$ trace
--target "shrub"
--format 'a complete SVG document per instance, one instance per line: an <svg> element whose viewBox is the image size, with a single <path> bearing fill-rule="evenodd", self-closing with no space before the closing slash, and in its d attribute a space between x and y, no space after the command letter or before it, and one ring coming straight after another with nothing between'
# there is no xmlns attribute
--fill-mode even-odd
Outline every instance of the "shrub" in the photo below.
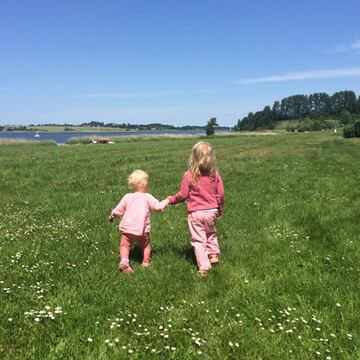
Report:
<svg viewBox="0 0 360 360"><path fill-rule="evenodd" d="M343 132L343 136L346 138L360 137L360 121L357 121L353 126L349 126L344 128Z"/></svg>

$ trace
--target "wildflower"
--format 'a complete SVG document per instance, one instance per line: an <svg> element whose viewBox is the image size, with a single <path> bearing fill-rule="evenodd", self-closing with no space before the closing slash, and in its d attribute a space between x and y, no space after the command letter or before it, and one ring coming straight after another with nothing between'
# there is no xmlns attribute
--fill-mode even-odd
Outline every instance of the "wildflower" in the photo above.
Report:
<svg viewBox="0 0 360 360"><path fill-rule="evenodd" d="M341 304L340 303L336 303L337 308L338 307L341 307Z"/></svg>
<svg viewBox="0 0 360 360"><path fill-rule="evenodd" d="M230 340L229 342L229 346L232 347L233 347L233 344Z"/></svg>
<svg viewBox="0 0 360 360"><path fill-rule="evenodd" d="M93 342L93 339L89 337L87 340L89 343Z"/></svg>
<svg viewBox="0 0 360 360"><path fill-rule="evenodd" d="M11 322L14 320L12 318L8 318L8 321Z"/></svg>

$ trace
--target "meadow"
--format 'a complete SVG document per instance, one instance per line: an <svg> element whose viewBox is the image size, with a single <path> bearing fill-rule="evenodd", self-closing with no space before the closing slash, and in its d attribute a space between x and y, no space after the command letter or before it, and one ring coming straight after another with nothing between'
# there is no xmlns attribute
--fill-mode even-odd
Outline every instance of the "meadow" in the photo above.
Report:
<svg viewBox="0 0 360 360"><path fill-rule="evenodd" d="M198 277L187 228L185 204L171 206L162 213L152 213L152 263L150 269L142 270L139 252L135 248L132 259L133 275L125 276L118 271L118 235L117 224L108 224L107 216L127 190L126 179L130 172L139 167L150 174L150 192L160 200L177 191L191 148L197 139L158 139L102 145L57 146L38 143L0 143L0 359L359 359L360 269L359 231L360 201L359 181L360 163L360 140L346 139L329 132L264 136L211 137L210 141L216 150L219 168L225 184L225 210L217 225L222 254L220 263L204 280Z"/></svg>

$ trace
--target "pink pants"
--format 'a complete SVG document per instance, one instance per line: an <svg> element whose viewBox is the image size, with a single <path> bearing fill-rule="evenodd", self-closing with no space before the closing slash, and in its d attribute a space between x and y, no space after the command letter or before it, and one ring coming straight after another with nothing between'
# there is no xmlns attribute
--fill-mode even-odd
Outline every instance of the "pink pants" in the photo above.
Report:
<svg viewBox="0 0 360 360"><path fill-rule="evenodd" d="M121 263L129 263L129 257L131 249L132 244L138 244L141 246L143 257L143 263L142 261L143 266L148 266L150 262L151 251L150 244L150 238L148 233L142 236L139 236L128 233L123 233L121 237L119 254Z"/></svg>
<svg viewBox="0 0 360 360"><path fill-rule="evenodd" d="M204 210L202 211L197 211L193 212L188 215L188 221L191 237L191 243L194 249L198 267L200 271L206 271L210 269L211 265L208 257L214 255L218 256L220 252L215 225L218 213L214 211Z"/></svg>

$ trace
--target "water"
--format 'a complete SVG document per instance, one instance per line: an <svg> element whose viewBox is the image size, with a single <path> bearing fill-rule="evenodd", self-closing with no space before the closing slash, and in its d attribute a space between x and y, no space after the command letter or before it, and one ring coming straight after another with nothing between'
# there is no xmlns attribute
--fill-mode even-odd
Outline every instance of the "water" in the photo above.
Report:
<svg viewBox="0 0 360 360"><path fill-rule="evenodd" d="M133 136L156 135L162 135L166 134L173 135L201 135L205 134L205 130L143 130L145 131L123 132L64 132L37 132L41 137L34 137L36 132L27 131L19 132L0 132L0 139L21 139L35 141L54 141L60 145L64 144L69 139L77 137L106 137Z"/></svg>

